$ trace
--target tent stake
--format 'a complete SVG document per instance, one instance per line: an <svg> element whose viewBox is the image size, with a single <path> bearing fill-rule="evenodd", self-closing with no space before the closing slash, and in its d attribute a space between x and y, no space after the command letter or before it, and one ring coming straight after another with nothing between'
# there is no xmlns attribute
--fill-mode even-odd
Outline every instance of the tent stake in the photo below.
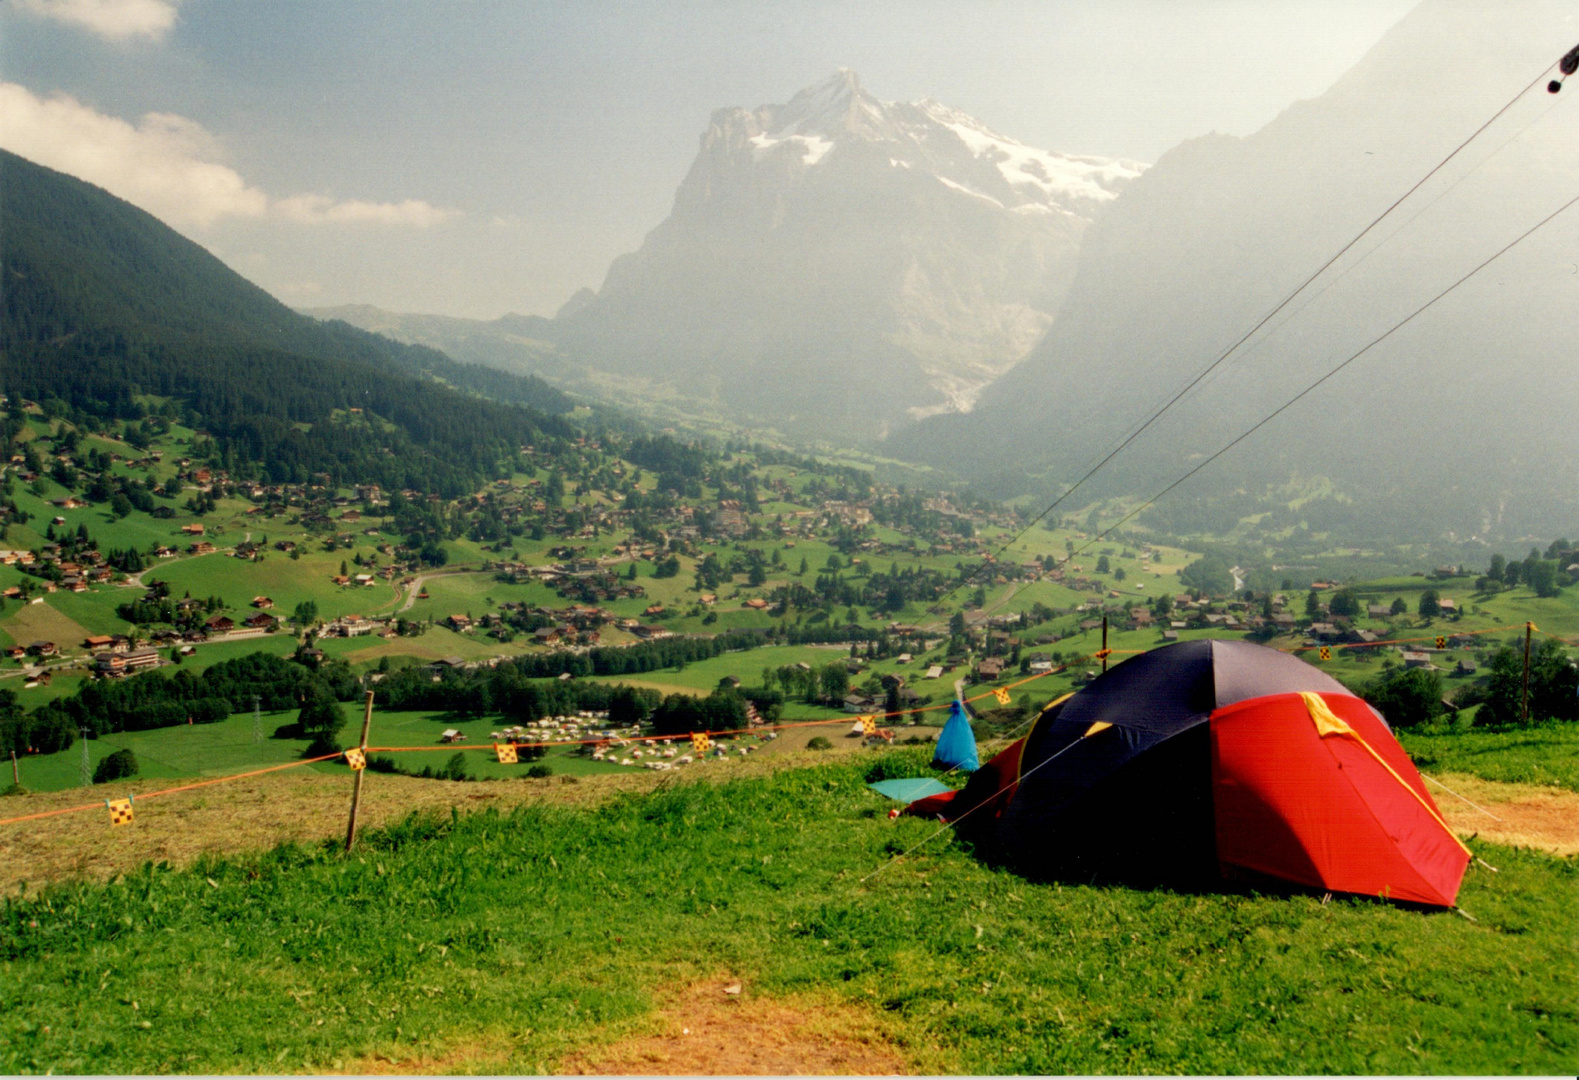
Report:
<svg viewBox="0 0 1579 1080"><path fill-rule="evenodd" d="M349 853L354 841L363 777L367 769L363 768L354 771L354 784L344 851ZM360 749L366 754L373 705L374 691L370 690L366 692L365 709L359 744Z"/></svg>

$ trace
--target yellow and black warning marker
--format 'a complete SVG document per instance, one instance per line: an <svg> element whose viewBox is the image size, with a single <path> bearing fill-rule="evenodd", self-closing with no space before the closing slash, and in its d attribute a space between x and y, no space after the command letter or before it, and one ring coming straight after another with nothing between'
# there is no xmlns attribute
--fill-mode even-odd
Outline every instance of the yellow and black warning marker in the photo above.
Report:
<svg viewBox="0 0 1579 1080"><path fill-rule="evenodd" d="M518 762L518 751L514 744L496 744L494 746L498 762L502 764L514 764Z"/></svg>
<svg viewBox="0 0 1579 1080"><path fill-rule="evenodd" d="M366 769L366 754L364 750L358 747L345 749L344 754L346 763L351 770L358 771Z"/></svg>
<svg viewBox="0 0 1579 1080"><path fill-rule="evenodd" d="M111 827L115 827L132 824L134 815L133 810L133 798L129 796L123 799L106 799L106 805L109 811Z"/></svg>
<svg viewBox="0 0 1579 1080"><path fill-rule="evenodd" d="M863 735L870 736L877 734L877 726L876 717L872 715L862 715L859 719Z"/></svg>
<svg viewBox="0 0 1579 1080"><path fill-rule="evenodd" d="M994 689L993 693L999 704L1003 706L1008 706L1011 702L1011 696L1009 691L1005 688L1000 687Z"/></svg>
<svg viewBox="0 0 1579 1080"><path fill-rule="evenodd" d="M1445 636L1438 635L1435 640L1437 649L1440 650L1446 649L1447 645L1447 641Z"/></svg>
<svg viewBox="0 0 1579 1080"><path fill-rule="evenodd" d="M1329 661L1331 658L1331 647L1323 646L1319 648L1318 657L1320 661Z"/></svg>
<svg viewBox="0 0 1579 1080"><path fill-rule="evenodd" d="M693 751L698 754L703 754L709 751L712 747L712 741L710 737L707 733L692 733L691 736Z"/></svg>

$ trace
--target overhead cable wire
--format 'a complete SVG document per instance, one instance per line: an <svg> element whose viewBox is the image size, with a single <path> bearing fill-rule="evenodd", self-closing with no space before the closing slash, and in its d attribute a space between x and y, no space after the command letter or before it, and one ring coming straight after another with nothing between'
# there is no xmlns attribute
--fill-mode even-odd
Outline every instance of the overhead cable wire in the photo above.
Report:
<svg viewBox="0 0 1579 1080"><path fill-rule="evenodd" d="M1066 556L1065 562L1102 540L1239 444L1436 304L1542 227L1579 202L1578 195L1560 206L1386 331L1313 382L1132 511Z"/></svg>
<svg viewBox="0 0 1579 1080"><path fill-rule="evenodd" d="M1391 240L1428 212L1510 145L1517 140L1531 127L1546 117L1556 106L1558 102L1553 102L1527 122L1482 159L1430 199L1389 233L1379 239L1371 248L1326 281L1301 304L1291 311L1256 342L1239 353L1239 360L1256 352L1280 330L1383 248Z"/></svg>
<svg viewBox="0 0 1579 1080"><path fill-rule="evenodd" d="M1425 184L1522 99L1544 79L1554 65L1548 65L1529 83L1463 140L1445 157L1409 188L1257 322L1140 424L1134 428L1065 491L1001 546L982 564L982 569L997 559L1116 457L1289 305L1315 281ZM951 593L969 583L972 575L959 583Z"/></svg>

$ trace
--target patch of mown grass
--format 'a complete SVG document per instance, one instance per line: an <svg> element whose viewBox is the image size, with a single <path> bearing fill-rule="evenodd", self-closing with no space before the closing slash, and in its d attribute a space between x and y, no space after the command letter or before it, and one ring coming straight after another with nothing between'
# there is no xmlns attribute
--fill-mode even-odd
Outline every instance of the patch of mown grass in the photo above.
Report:
<svg viewBox="0 0 1579 1080"><path fill-rule="evenodd" d="M376 1054L400 1060L484 1041L510 1055L497 1071L549 1071L565 1053L642 1029L661 990L727 971L744 975L756 995L813 992L865 1007L917 1068L967 1073L1458 1073L1571 1072L1579 1044L1575 1005L1575 862L1497 848L1499 874L1471 871L1460 899L1479 921L1369 901L1232 892L1196 894L1030 881L980 863L946 836L863 885L861 878L935 829L928 821L885 819L886 803L864 787L867 759L722 784L686 783L587 810L544 808L410 819L364 836L354 856L292 846L176 872L152 867L104 886L58 887L0 908L0 1072L282 1072L331 1068ZM911 750L893 755L904 766L923 760Z"/></svg>
<svg viewBox="0 0 1579 1080"><path fill-rule="evenodd" d="M1579 792L1579 724L1552 723L1520 730L1506 731L1483 730L1432 732L1397 731L1396 735L1420 770L1467 773L1494 781L1555 785Z"/></svg>

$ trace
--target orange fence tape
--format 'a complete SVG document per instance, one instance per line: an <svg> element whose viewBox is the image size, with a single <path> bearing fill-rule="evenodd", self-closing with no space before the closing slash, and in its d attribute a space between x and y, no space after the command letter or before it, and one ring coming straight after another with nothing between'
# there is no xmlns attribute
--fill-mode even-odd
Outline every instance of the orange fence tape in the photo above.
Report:
<svg viewBox="0 0 1579 1080"><path fill-rule="evenodd" d="M334 753L149 792L137 797L143 799L187 791L330 760L342 757L342 750ZM16 824L101 808L104 804L103 799L90 803L1 819L0 826ZM848 716L830 719L765 725L766 731L811 726L848 723ZM517 743L517 747L548 747L610 743L610 738L553 742ZM435 751L446 747L429 745L418 747L366 747L369 752ZM626 743L664 741L691 738L688 734L677 736L642 736L619 740ZM879 718L902 716L915 711L930 711L951 706L943 704L875 715ZM1045 672L1017 681L1002 689L1012 689L1058 672ZM493 743L470 746L453 746L457 750L494 750ZM726 735L747 734L760 729L739 729L731 731L710 732L709 735ZM971 703L996 694L997 690L991 690L965 701Z"/></svg>
<svg viewBox="0 0 1579 1080"><path fill-rule="evenodd" d="M138 795L139 800L186 791L333 759L342 756L340 751L333 754L295 761L241 773L159 790ZM103 805L103 799L94 803L2 819L0 825L7 825L93 809Z"/></svg>
<svg viewBox="0 0 1579 1080"><path fill-rule="evenodd" d="M343 752L334 753L154 791L137 796L144 799L188 791L339 758ZM1050 671L1036 674L962 700L968 705L991 697L1000 701L1008 692L1051 675L1067 672L1071 667L1112 655L1140 655L1147 649L1108 649L1091 655L1077 657ZM655 735L615 739L606 738L516 743L516 747L557 747L619 743L663 742L690 739L691 734ZM710 737L849 723L848 716L818 720L783 722L752 728L707 732ZM1370 648L1432 640L1440 634L1421 637L1326 645L1304 645L1279 651L1294 653L1316 649ZM1 819L0 826L15 824L96 809L104 805L103 799L90 803ZM951 708L952 702L871 715L874 721ZM368 746L367 752L431 752L447 748L441 744L421 746ZM1518 630L1523 626L1508 626L1483 630L1454 632L1451 637L1476 636ZM492 742L466 746L451 744L450 749L496 751ZM1566 643L1565 639L1530 625L1532 629Z"/></svg>
<svg viewBox="0 0 1579 1080"><path fill-rule="evenodd" d="M1523 629L1523 624L1480 630L1455 631L1445 635L1427 635L1411 638L1380 640L1372 642L1358 642L1303 645L1278 650L1287 653L1296 653L1304 651L1317 650L1368 648L1416 643L1426 641L1435 641L1441 637L1453 638L1484 635Z"/></svg>

